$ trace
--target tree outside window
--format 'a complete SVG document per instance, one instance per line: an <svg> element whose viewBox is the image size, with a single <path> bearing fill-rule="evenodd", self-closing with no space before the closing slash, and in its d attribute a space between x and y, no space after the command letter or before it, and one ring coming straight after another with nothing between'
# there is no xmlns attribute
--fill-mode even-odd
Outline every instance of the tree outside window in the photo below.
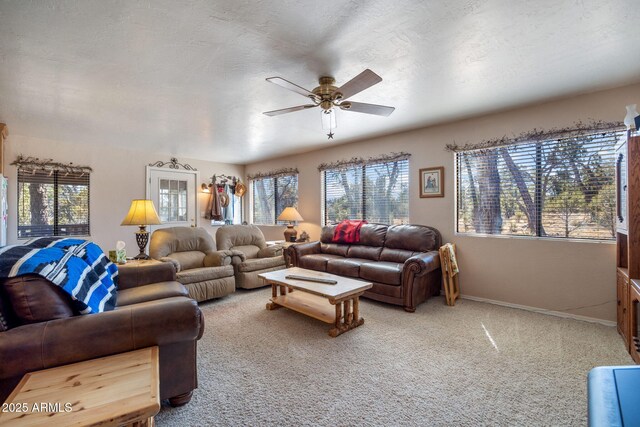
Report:
<svg viewBox="0 0 640 427"><path fill-rule="evenodd" d="M353 165L323 170L323 177L324 225L333 224L345 219L356 220L363 219L369 222L388 224L403 224L409 222L408 196L409 191L408 166L408 159L375 163L371 164Z"/></svg>
<svg viewBox="0 0 640 427"><path fill-rule="evenodd" d="M18 170L18 238L24 238L47 236L88 236L90 231L89 222L89 175L85 173L73 173L58 171L30 171Z"/></svg>
<svg viewBox="0 0 640 427"><path fill-rule="evenodd" d="M621 133L612 131L573 138L559 139L457 153L457 229L458 233L518 235L542 237L596 239L614 239L615 232L615 144Z"/></svg>
<svg viewBox="0 0 640 427"><path fill-rule="evenodd" d="M253 223L259 225L270 225L281 224L276 219L287 206L297 207L298 197L298 174L291 174L274 177L257 178L252 181L253 189Z"/></svg>

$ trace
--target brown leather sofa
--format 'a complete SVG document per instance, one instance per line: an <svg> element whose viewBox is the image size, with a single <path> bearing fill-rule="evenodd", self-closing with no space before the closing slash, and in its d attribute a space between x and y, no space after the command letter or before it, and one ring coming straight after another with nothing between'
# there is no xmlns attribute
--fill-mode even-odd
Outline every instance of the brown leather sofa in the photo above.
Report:
<svg viewBox="0 0 640 427"><path fill-rule="evenodd" d="M372 223L361 226L359 243L350 244L332 242L335 226L323 227L320 241L289 246L288 253L293 266L365 280L373 283L373 287L364 293L365 297L379 301L402 306L407 312L414 312L417 305L427 300L430 296L439 295L441 284L441 273L438 249L441 244L441 234L434 228L421 225L387 225Z"/></svg>
<svg viewBox="0 0 640 427"><path fill-rule="evenodd" d="M76 315L72 309L70 297L55 285L37 275L28 275L0 280L0 401L4 401L25 373L153 346L159 346L160 397L177 406L187 403L197 385L196 344L204 332L204 319L196 302L189 297L185 288L175 280L175 270L170 263L160 263L152 266L132 267L120 270L116 309L111 311L86 315Z"/></svg>

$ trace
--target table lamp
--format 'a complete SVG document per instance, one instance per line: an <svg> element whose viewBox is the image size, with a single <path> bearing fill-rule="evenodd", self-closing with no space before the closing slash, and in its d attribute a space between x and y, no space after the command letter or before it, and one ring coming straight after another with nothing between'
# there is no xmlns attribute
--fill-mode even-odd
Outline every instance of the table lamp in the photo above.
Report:
<svg viewBox="0 0 640 427"><path fill-rule="evenodd" d="M290 242L295 242L297 237L297 232L294 228L293 221L303 221L303 219L296 209L293 207L286 207L281 214L277 218L278 221L289 221L287 228L284 232L285 241Z"/></svg>
<svg viewBox="0 0 640 427"><path fill-rule="evenodd" d="M140 253L133 259L148 259L150 258L145 252L149 237L149 233L146 229L146 225L157 225L161 223L156 210L153 204L152 200L136 199L131 202L130 210L121 224L122 226L129 225L135 225L139 226L139 230L136 233L136 241L139 247Z"/></svg>

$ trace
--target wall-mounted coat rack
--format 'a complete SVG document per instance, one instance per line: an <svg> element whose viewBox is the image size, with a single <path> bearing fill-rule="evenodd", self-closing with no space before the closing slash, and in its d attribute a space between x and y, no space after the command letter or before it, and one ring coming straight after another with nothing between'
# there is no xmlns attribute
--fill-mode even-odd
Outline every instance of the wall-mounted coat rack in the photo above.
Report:
<svg viewBox="0 0 640 427"><path fill-rule="evenodd" d="M210 179L210 183L202 183L201 188L203 192L210 192L213 185L216 185L218 189L224 188L225 185L228 185L231 190L232 194L242 197L246 189L238 177L221 174L214 174Z"/></svg>
<svg viewBox="0 0 640 427"><path fill-rule="evenodd" d="M238 177L221 174L213 174L210 179L210 183L201 183L202 192L209 193L209 197L205 214L205 218L212 220L212 224L216 225L231 224L240 224L242 221L242 197L246 191L246 187L242 183Z"/></svg>

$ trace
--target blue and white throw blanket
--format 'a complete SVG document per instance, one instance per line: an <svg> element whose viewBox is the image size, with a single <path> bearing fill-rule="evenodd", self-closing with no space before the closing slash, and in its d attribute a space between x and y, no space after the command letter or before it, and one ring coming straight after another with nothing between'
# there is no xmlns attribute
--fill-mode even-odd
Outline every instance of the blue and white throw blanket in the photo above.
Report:
<svg viewBox="0 0 640 427"><path fill-rule="evenodd" d="M110 261L99 246L94 243L81 239L50 237L32 239L25 244L0 247L0 277L14 277L26 274L37 274L47 279L60 287L71 296L78 311L82 314L97 313L114 309L115 303L118 271L116 266Z"/></svg>

